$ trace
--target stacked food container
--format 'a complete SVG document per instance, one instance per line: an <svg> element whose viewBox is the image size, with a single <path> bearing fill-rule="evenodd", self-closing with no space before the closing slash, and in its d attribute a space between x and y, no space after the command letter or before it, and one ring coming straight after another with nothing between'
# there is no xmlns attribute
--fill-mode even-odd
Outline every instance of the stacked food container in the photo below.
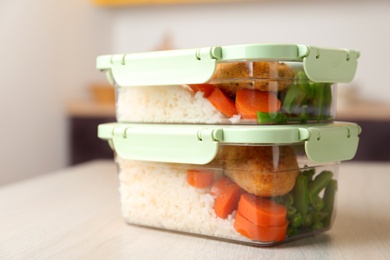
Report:
<svg viewBox="0 0 390 260"><path fill-rule="evenodd" d="M352 159L356 152L361 128L353 123L335 122L335 90L337 82L350 82L355 74L359 52L345 49L329 49L303 45L269 44L242 45L102 56L97 58L97 68L106 72L109 80L116 88L116 114L118 122L99 125L98 136L108 141L114 151L119 170L121 202L124 219L130 224L180 232L260 246L269 246L329 230L334 220L338 169L340 161Z"/></svg>

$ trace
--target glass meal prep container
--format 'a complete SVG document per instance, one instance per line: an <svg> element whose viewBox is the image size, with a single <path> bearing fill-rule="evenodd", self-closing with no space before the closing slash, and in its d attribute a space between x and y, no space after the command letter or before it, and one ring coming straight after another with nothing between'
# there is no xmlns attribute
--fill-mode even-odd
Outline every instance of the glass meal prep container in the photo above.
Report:
<svg viewBox="0 0 390 260"><path fill-rule="evenodd" d="M352 159L356 152L361 130L359 126L353 123L336 122L328 124L277 125L256 126L176 124L145 124L111 123L99 125L98 137L108 141L115 153L115 159L119 170L120 192L123 218L130 224L202 236L258 246L270 246L309 236L329 230L335 218L338 168L340 161Z"/></svg>
<svg viewBox="0 0 390 260"><path fill-rule="evenodd" d="M306 45L278 44L248 44L242 45L208 47L195 49L173 50L142 53L106 55L97 57L97 68L106 72L109 80L116 88L116 115L118 122L129 123L183 123L206 124L295 124L332 122L335 117L335 99L336 83L350 82L355 75L359 54L357 50L320 48Z"/></svg>

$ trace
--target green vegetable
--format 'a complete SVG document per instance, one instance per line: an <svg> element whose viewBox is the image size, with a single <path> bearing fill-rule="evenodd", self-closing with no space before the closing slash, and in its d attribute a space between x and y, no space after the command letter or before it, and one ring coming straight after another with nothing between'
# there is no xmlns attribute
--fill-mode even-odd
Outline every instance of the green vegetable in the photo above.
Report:
<svg viewBox="0 0 390 260"><path fill-rule="evenodd" d="M295 207L289 206L287 204L286 208L287 210L287 214L286 214L288 219L295 215L297 213L297 209Z"/></svg>
<svg viewBox="0 0 390 260"><path fill-rule="evenodd" d="M303 107L308 103L307 101L309 97L311 91L310 90L310 85L306 84L301 84L297 85L292 85L289 87L282 104L282 109L286 111L287 113L292 114L298 114L301 112Z"/></svg>
<svg viewBox="0 0 390 260"><path fill-rule="evenodd" d="M312 169L306 170L303 171L302 174L307 177L309 183L311 182L315 173L315 169L313 167Z"/></svg>
<svg viewBox="0 0 390 260"><path fill-rule="evenodd" d="M311 207L316 211L321 211L324 207L324 202L319 196L315 196L315 197L311 199Z"/></svg>
<svg viewBox="0 0 390 260"><path fill-rule="evenodd" d="M302 81L305 82L309 80L307 76L304 71L301 70L296 73L296 77L298 81Z"/></svg>
<svg viewBox="0 0 390 260"><path fill-rule="evenodd" d="M300 214L304 217L306 216L309 206L308 182L307 177L301 174L296 178L296 181L295 186L293 191L294 199L294 205Z"/></svg>
<svg viewBox="0 0 390 260"><path fill-rule="evenodd" d="M308 105L306 105L302 107L301 110L301 111L298 116L299 122L299 123L303 124L308 122L307 121L311 118L310 117L306 110L307 106Z"/></svg>
<svg viewBox="0 0 390 260"><path fill-rule="evenodd" d="M305 232L317 230L329 227L331 221L334 205L335 195L337 188L337 181L333 179L333 173L329 171L323 171L316 176L315 175L315 169L311 168L303 171L297 176L294 188L292 191L282 196L278 196L273 198L276 202L285 206L287 210L286 216L289 223L287 232L287 236L291 237L301 232ZM320 197L320 192L325 190L322 197Z"/></svg>
<svg viewBox="0 0 390 260"><path fill-rule="evenodd" d="M293 199L294 201L293 195L290 193L288 193L282 196L277 196L272 198L276 203L281 204L287 207L292 205L293 203Z"/></svg>
<svg viewBox="0 0 390 260"><path fill-rule="evenodd" d="M313 215L309 214L304 218L304 222L303 225L304 227L308 227L312 225L312 216Z"/></svg>
<svg viewBox="0 0 390 260"><path fill-rule="evenodd" d="M332 102L332 96L331 85L328 83L311 83L311 87L313 90L314 94L313 99L312 106L314 110L314 116L315 114L318 121L326 119L330 114L330 106Z"/></svg>
<svg viewBox="0 0 390 260"><path fill-rule="evenodd" d="M320 222L315 222L311 225L311 229L314 230L318 230L324 228L324 227L323 223L319 221Z"/></svg>
<svg viewBox="0 0 390 260"><path fill-rule="evenodd" d="M292 216L292 217L289 221L289 223L292 227L296 228L300 226L304 223L304 219L302 215L300 213L296 213L296 214Z"/></svg>
<svg viewBox="0 0 390 260"><path fill-rule="evenodd" d="M332 119L331 115L332 95L331 83L325 83L311 82L306 75L304 71L297 71L294 84L290 85L283 96L281 98L282 104L281 108L286 114L288 122L307 123L307 122L328 120Z"/></svg>
<svg viewBox="0 0 390 260"><path fill-rule="evenodd" d="M299 105L303 99L304 98L301 90L298 85L290 85L287 92L282 104L282 109L286 111L286 112L290 114L294 114L295 110L295 107Z"/></svg>
<svg viewBox="0 0 390 260"><path fill-rule="evenodd" d="M315 222L319 222L323 221L326 217L328 217L329 214L325 212L318 211L314 211L310 213L312 217L312 221Z"/></svg>
<svg viewBox="0 0 390 260"><path fill-rule="evenodd" d="M285 114L280 112L270 113L261 112L257 112L257 119L259 124L283 124L287 122L287 118Z"/></svg>
<svg viewBox="0 0 390 260"><path fill-rule="evenodd" d="M333 177L333 173L329 171L322 171L308 186L308 190L309 196L311 200L315 199L315 198L327 185L332 178Z"/></svg>
<svg viewBox="0 0 390 260"><path fill-rule="evenodd" d="M330 224L331 219L333 212L335 198L335 194L337 190L337 181L335 180L331 180L326 187L323 199L324 203L324 207L323 210L328 213L328 216L325 218L324 223L324 224L327 228Z"/></svg>
<svg viewBox="0 0 390 260"><path fill-rule="evenodd" d="M296 75L297 81L302 90L305 92L306 99L305 102L313 99L314 92L312 86L310 85L310 81L304 71L298 71Z"/></svg>
<svg viewBox="0 0 390 260"><path fill-rule="evenodd" d="M288 193L284 195L283 198L285 202L285 205L293 205L294 200L294 196L290 193Z"/></svg>
<svg viewBox="0 0 390 260"><path fill-rule="evenodd" d="M290 225L289 225L287 229L286 235L289 237L294 236L298 234L298 229L293 227Z"/></svg>

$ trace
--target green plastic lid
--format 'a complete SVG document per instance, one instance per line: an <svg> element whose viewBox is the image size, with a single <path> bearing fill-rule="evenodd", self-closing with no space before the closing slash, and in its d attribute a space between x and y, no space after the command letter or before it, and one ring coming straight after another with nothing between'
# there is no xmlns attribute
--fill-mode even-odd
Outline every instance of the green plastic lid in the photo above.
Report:
<svg viewBox="0 0 390 260"><path fill-rule="evenodd" d="M310 160L316 163L321 163L348 160L353 158L357 150L361 129L357 124L337 122L332 124L320 125L290 125L250 126L206 125L179 125L157 124L133 124L115 123L101 124L98 128L98 134L99 138L107 140L119 156L125 159L149 161L198 164L206 164L214 159L218 151L219 144L231 144L286 145L300 143L304 143L306 154Z"/></svg>
<svg viewBox="0 0 390 260"><path fill-rule="evenodd" d="M266 60L273 60L287 62L301 62L306 73L310 80L317 82L351 82L354 76L357 68L357 60L360 54L355 50L321 48L313 46L303 45L281 44L249 44L245 45L221 46L190 49L162 51L127 54L105 55L97 57L97 69L106 71L110 82L122 87L131 86L142 86L188 84L204 83L211 79L215 71L217 63L224 62Z"/></svg>

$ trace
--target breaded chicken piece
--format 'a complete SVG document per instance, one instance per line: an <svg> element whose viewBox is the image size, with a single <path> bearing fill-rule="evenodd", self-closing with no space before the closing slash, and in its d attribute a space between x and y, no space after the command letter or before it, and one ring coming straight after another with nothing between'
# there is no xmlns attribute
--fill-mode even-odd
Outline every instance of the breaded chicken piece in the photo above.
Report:
<svg viewBox="0 0 390 260"><path fill-rule="evenodd" d="M228 94L234 96L237 91L242 88L253 89L264 91L281 91L290 85L295 75L292 69L284 63L280 63L276 61L272 62L263 62L244 62L222 63L218 63L214 74L212 80L223 80L223 82L217 85Z"/></svg>
<svg viewBox="0 0 390 260"><path fill-rule="evenodd" d="M268 197L273 196L283 195L291 191L294 187L296 178L299 174L296 156L292 148L287 146L232 146L228 145L224 147L223 156L225 167L225 174L235 182L240 187L250 193L260 196Z"/></svg>

